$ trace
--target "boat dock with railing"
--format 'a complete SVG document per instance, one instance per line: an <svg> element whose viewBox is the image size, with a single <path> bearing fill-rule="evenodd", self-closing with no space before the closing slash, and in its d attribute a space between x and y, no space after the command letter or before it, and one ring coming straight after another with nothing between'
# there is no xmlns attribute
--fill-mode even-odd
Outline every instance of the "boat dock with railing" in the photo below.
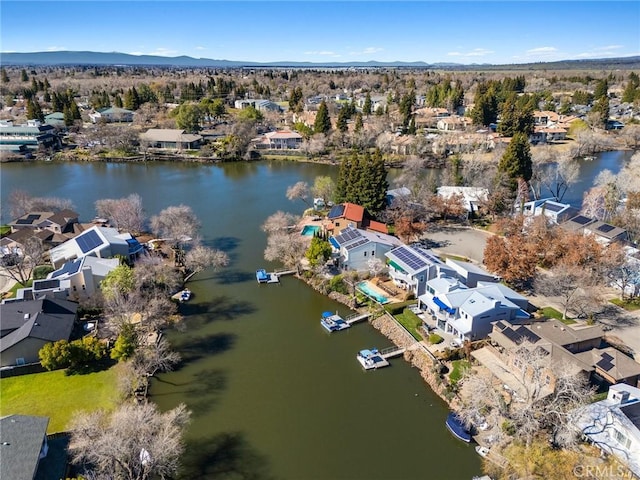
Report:
<svg viewBox="0 0 640 480"><path fill-rule="evenodd" d="M376 369L382 368L390 365L388 359L404 353L405 348L395 347L396 346L380 350L374 348L362 350L357 354L357 359L365 370Z"/></svg>

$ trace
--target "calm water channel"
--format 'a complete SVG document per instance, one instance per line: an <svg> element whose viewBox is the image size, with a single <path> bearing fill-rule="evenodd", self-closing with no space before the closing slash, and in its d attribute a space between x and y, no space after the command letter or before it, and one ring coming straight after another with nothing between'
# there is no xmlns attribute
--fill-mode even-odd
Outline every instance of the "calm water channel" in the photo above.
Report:
<svg viewBox="0 0 640 480"><path fill-rule="evenodd" d="M93 218L95 199L120 197L139 192L149 216L170 205L189 204L203 223L201 233L206 244L228 251L232 264L220 273L204 272L188 284L194 293L193 301L183 307L187 327L184 333L171 332L168 337L185 358L185 367L155 380L152 389L153 399L165 410L185 401L194 414L188 433L184 478L319 479L469 479L479 472L479 460L473 448L453 439L445 429L446 406L425 386L418 374L401 359L393 359L391 368L364 373L354 357L361 348L389 346L389 342L367 324L359 324L349 330L329 335L319 325L319 314L327 309L348 313L344 307L318 294L293 278L284 278L281 285L257 285L254 274L257 267L274 268L262 259L266 238L258 226L277 209L297 213L304 209L302 202L289 202L285 196L286 187L300 180L312 182L316 175L335 175L333 167L276 162L218 165L150 164L1 164L2 205L12 189L19 188L38 196L57 196L72 199L83 220ZM591 179L599 166L617 171L628 154L606 153L589 165Z"/></svg>

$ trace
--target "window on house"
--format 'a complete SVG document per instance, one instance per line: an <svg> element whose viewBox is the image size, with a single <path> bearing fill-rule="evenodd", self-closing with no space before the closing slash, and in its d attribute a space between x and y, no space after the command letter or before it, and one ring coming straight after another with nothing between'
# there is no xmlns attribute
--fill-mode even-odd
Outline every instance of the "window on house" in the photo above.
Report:
<svg viewBox="0 0 640 480"><path fill-rule="evenodd" d="M335 222L335 226L338 227L340 226L340 222Z"/></svg>
<svg viewBox="0 0 640 480"><path fill-rule="evenodd" d="M77 286L73 285L73 290L74 292L77 291Z"/></svg>
<svg viewBox="0 0 640 480"><path fill-rule="evenodd" d="M85 285L82 285L82 289L83 291L86 290L86 289Z"/></svg>
<svg viewBox="0 0 640 480"><path fill-rule="evenodd" d="M368 256L367 255L367 251L364 251L364 257Z"/></svg>

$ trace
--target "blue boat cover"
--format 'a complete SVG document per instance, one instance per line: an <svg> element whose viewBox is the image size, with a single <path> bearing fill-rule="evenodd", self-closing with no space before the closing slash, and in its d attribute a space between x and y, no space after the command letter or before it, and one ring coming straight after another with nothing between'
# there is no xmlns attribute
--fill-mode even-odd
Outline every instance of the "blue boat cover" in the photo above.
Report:
<svg viewBox="0 0 640 480"><path fill-rule="evenodd" d="M326 311L322 313L322 318L327 318L332 316L334 312Z"/></svg>

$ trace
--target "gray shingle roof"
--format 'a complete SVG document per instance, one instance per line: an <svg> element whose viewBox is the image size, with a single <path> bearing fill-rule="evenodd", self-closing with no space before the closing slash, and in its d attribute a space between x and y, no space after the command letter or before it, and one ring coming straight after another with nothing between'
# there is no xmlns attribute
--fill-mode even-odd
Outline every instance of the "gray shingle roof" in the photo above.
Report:
<svg viewBox="0 0 640 480"><path fill-rule="evenodd" d="M10 480L33 480L38 467L39 457L49 421L49 417L40 417L21 415L12 415L0 418L0 478Z"/></svg>

